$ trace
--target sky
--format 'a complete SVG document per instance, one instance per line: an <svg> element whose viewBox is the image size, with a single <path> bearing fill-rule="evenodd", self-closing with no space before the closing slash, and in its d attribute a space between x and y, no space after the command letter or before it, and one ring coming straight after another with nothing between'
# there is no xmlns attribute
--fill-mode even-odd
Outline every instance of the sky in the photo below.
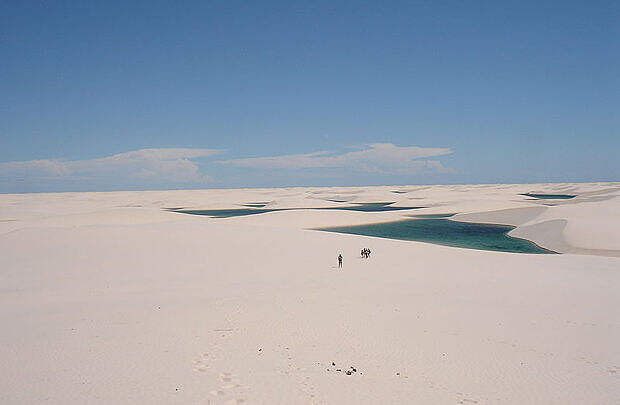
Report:
<svg viewBox="0 0 620 405"><path fill-rule="evenodd" d="M61 1L2 1L0 16L0 193L201 188L620 181L620 3L616 1L303 1Z"/></svg>

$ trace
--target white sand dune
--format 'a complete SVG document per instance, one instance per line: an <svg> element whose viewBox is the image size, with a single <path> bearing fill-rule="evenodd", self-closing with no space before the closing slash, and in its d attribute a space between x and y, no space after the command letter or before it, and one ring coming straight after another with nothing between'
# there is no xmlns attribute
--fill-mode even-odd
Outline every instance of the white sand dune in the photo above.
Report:
<svg viewBox="0 0 620 405"><path fill-rule="evenodd" d="M605 404L620 403L620 258L620 183L491 185L216 190L0 195L0 360L0 404L145 403L169 404L414 403ZM312 231L314 227L392 221L414 214L457 213L456 220L516 225L511 234L567 254L535 255L469 250L421 243ZM425 206L416 210L373 212L301 209L219 219L167 211L163 208L211 209L240 208L251 202L269 202L269 208L310 208L349 205L330 201L335 195L357 202L393 202L397 206ZM578 194L571 200L535 200L518 194L530 192ZM359 259L359 249L365 246L374 250L370 260ZM345 268L338 270L334 259L342 252Z"/></svg>

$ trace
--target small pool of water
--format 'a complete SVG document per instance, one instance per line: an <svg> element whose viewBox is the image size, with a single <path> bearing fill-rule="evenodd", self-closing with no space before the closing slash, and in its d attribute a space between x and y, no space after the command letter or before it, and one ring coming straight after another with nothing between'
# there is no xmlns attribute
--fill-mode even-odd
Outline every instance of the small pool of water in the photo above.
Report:
<svg viewBox="0 0 620 405"><path fill-rule="evenodd" d="M268 203L269 202L258 202L256 203L251 203L243 204L244 207L255 208L261 208L265 207Z"/></svg>
<svg viewBox="0 0 620 405"><path fill-rule="evenodd" d="M280 211L283 209L269 209L247 208L242 208L238 209L222 209L200 210L175 210L174 212L182 213L186 214L199 215L209 216L213 218L227 218L231 217L251 215L275 211Z"/></svg>
<svg viewBox="0 0 620 405"><path fill-rule="evenodd" d="M415 209L425 208L426 207L412 206L392 206L393 202L387 203L357 203L353 206L332 207L322 208L315 208L321 210L344 210L364 212L378 212L395 211Z"/></svg>
<svg viewBox="0 0 620 405"><path fill-rule="evenodd" d="M571 199L576 197L576 195L560 194L542 194L528 193L521 194L521 195L535 198L540 199Z"/></svg>
<svg viewBox="0 0 620 405"><path fill-rule="evenodd" d="M320 228L316 230L403 240L418 241L463 248L473 249L520 253L534 253L539 254L556 253L545 249L527 240L508 236L507 233L514 228L513 226L459 222L440 218L431 219L411 219L385 223L352 226Z"/></svg>
<svg viewBox="0 0 620 405"><path fill-rule="evenodd" d="M457 214L454 213L450 213L446 214L425 214L411 215L411 217L423 219L433 219L448 218L453 216Z"/></svg>

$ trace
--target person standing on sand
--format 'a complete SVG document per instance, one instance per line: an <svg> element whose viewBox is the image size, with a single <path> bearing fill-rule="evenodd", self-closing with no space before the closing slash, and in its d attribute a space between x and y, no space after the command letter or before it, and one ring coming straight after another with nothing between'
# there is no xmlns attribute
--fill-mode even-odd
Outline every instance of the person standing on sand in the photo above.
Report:
<svg viewBox="0 0 620 405"><path fill-rule="evenodd" d="M343 258L341 254L339 254L338 257L338 264L339 268L343 268L342 267Z"/></svg>

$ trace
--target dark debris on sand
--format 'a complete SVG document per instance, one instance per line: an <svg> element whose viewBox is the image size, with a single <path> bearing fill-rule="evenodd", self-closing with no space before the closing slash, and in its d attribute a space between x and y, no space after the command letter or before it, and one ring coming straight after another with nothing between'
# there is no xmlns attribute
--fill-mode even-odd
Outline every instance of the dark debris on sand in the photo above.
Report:
<svg viewBox="0 0 620 405"><path fill-rule="evenodd" d="M344 372L347 375L352 375L356 374L358 370L355 367L351 366L350 365L349 369L344 370ZM336 372L338 372L342 373L343 371L341 368L335 369ZM337 366L335 362L331 362L332 367L333 366ZM329 367L325 370L330 371ZM361 371L360 374L361 375L362 375Z"/></svg>

